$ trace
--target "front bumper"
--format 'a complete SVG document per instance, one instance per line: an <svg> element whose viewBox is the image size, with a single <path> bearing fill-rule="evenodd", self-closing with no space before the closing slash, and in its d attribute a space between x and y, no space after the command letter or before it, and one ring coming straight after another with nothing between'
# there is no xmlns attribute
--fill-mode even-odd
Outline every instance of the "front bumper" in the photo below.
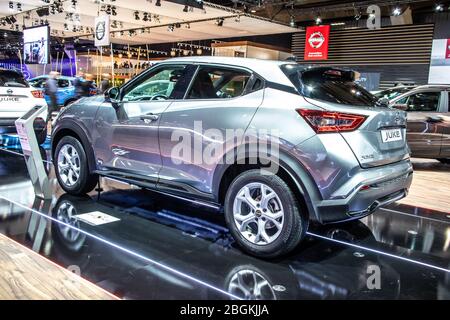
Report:
<svg viewBox="0 0 450 320"><path fill-rule="evenodd" d="M360 174L355 176L351 179L337 191L333 195L331 199L319 201L315 203L316 211L319 222L324 224L359 219L370 214L379 208L399 200L407 196L413 177L413 170L410 159L380 167L362 170Z"/></svg>

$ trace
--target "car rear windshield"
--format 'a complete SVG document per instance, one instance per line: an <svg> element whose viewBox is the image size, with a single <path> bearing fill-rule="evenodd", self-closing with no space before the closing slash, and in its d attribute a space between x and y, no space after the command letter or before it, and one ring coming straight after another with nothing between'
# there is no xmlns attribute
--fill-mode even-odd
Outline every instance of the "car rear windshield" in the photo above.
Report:
<svg viewBox="0 0 450 320"><path fill-rule="evenodd" d="M282 70L301 94L307 98L315 99L333 103L357 106L376 106L378 99L365 89L353 82L353 72L337 69L320 67L316 68L305 68L299 65L291 64L281 66Z"/></svg>
<svg viewBox="0 0 450 320"><path fill-rule="evenodd" d="M28 83L27 82L22 75L16 72L12 71L0 71L0 86L3 87L28 87Z"/></svg>

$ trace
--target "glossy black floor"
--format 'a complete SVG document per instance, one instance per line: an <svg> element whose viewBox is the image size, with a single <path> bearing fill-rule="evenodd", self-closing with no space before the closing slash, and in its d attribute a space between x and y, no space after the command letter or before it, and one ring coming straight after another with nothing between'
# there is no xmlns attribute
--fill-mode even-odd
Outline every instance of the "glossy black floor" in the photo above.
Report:
<svg viewBox="0 0 450 320"><path fill-rule="evenodd" d="M0 232L29 247L43 256L71 270L80 272L82 276L119 297L127 299L450 299L450 220L445 214L400 206L395 206L379 211L362 221L325 227L313 226L303 244L288 257L277 261L264 261L243 254L233 243L225 227L220 213L107 179L102 180L103 192L84 197L75 197L64 194L55 181L51 164L47 163L55 198L45 202L35 199L34 194L20 150L1 148L0 153ZM79 220L75 216L90 212L102 212L121 220L93 227ZM367 284L374 268L380 268L380 289L370 289Z"/></svg>

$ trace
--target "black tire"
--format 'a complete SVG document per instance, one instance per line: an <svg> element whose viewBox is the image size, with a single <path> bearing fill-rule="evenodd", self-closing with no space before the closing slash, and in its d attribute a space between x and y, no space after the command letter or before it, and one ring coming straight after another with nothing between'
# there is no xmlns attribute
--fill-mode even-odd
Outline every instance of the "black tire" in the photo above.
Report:
<svg viewBox="0 0 450 320"><path fill-rule="evenodd" d="M233 237L239 246L246 252L252 255L262 258L275 258L285 255L293 250L300 242L304 237L308 228L309 221L307 212L303 209L294 193L291 189L279 176L273 175L262 175L260 170L250 170L241 174L233 180L229 188L226 195L224 204L225 218L227 224ZM239 231L234 219L233 208L234 201L239 191L249 183L262 183L268 186L276 193L280 200L283 207L284 215L284 222L279 235L272 243L262 245L253 243L245 238L243 234Z"/></svg>
<svg viewBox="0 0 450 320"><path fill-rule="evenodd" d="M41 145L45 143L47 138L47 128L45 128L45 129L38 132L36 132L36 136L38 144Z"/></svg>
<svg viewBox="0 0 450 320"><path fill-rule="evenodd" d="M86 194L90 192L94 189L98 182L98 175L90 173L88 165L87 158L85 151L80 141L75 138L71 136L66 136L61 139L58 143L54 155L53 162L57 178L60 185L64 191L70 194L75 195L81 195ZM62 148L67 145L70 145L77 151L79 158L80 171L79 176L75 184L71 186L65 183L62 179L60 175L60 171L58 168L58 156Z"/></svg>
<svg viewBox="0 0 450 320"><path fill-rule="evenodd" d="M440 159L436 159L439 161L444 164L450 164L450 159L442 158Z"/></svg>

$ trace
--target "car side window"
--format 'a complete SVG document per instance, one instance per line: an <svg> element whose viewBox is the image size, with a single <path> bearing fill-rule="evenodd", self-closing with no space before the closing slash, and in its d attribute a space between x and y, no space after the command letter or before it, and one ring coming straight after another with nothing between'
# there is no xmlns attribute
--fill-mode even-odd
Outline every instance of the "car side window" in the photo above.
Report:
<svg viewBox="0 0 450 320"><path fill-rule="evenodd" d="M66 88L70 86L70 82L67 80L63 79L59 79L57 84L58 86L58 88Z"/></svg>
<svg viewBox="0 0 450 320"><path fill-rule="evenodd" d="M198 71L186 99L221 99L234 98L242 95L250 79L251 75L249 72L221 67L217 67L201 66Z"/></svg>
<svg viewBox="0 0 450 320"><path fill-rule="evenodd" d="M168 66L162 67L149 74L140 81L139 81L131 87L127 88L122 100L125 102L158 100L165 100L170 99L178 80L182 77L184 73L185 65L172 65Z"/></svg>
<svg viewBox="0 0 450 320"><path fill-rule="evenodd" d="M407 102L407 111L414 112L434 112L438 111L440 103L441 92L420 92L410 96Z"/></svg>
<svg viewBox="0 0 450 320"><path fill-rule="evenodd" d="M44 88L46 79L36 79L38 80L31 81L29 82L31 86L32 86L36 88Z"/></svg>

